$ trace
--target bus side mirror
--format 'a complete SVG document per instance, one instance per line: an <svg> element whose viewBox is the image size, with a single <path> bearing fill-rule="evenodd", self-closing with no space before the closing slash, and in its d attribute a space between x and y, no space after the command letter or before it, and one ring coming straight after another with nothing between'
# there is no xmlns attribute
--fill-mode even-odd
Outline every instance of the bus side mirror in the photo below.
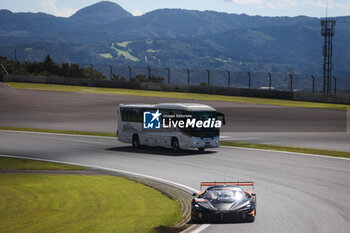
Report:
<svg viewBox="0 0 350 233"><path fill-rule="evenodd" d="M225 117L225 115L223 113L217 112L217 116L218 120L220 120L224 126L226 124Z"/></svg>

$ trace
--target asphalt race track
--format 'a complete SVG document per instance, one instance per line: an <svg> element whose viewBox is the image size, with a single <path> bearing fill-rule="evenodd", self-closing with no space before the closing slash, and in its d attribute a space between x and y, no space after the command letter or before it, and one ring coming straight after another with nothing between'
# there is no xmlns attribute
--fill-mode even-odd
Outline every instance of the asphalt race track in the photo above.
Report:
<svg viewBox="0 0 350 233"><path fill-rule="evenodd" d="M149 103L172 102L195 102L209 104L225 114L227 124L223 129L224 140L239 141L314 148L350 151L350 121L349 112L341 111L287 107L212 101L202 101L183 99L173 99L137 96L60 92L25 90L13 89L0 82L0 126L8 126L34 128L107 132L116 132L117 106L121 103Z"/></svg>
<svg viewBox="0 0 350 233"><path fill-rule="evenodd" d="M292 232L298 233L303 232L313 233L348 232L350 225L350 204L348 200L350 193L350 160L302 155L241 149L225 148L213 149L203 154L199 154L195 151L187 151L175 154L169 150L156 148L150 148L134 149L128 145L118 143L114 138L103 138L65 135L54 135L0 131L0 154L32 157L79 163L129 171L156 177L183 184L198 190L200 181L238 181L254 181L258 200L257 217L255 223L225 224L212 224L202 232L265 232L269 233Z"/></svg>
<svg viewBox="0 0 350 233"><path fill-rule="evenodd" d="M298 154L223 147L209 150L202 154L192 151L183 151L176 154L170 150L158 148L147 148L135 149L112 138L0 131L0 154L41 158L110 168L133 172L164 179L198 189L200 181L254 181L258 200L256 221L252 223L212 224L202 232L264 232L268 233L293 232L326 232L348 233L350 227L350 204L348 200L350 193L350 159L332 158ZM0 84L0 126L7 126L49 128L100 131L108 132L115 129L116 107L119 102L133 102L144 100L141 102L181 102L177 100L109 95L101 95L78 93L66 93L38 91L15 90ZM314 110L319 114L325 114L327 118L321 119L321 123L315 123L311 128L321 131L323 123L329 122L324 138L320 132L301 132L302 126L298 132L289 133L279 131L284 125L277 124L274 129L263 125L271 120L260 116L269 116L273 107L217 102L205 102L223 111L228 116L232 115L228 109L245 108L250 109L256 106L261 111L255 121L261 121L261 127L270 128L269 132L249 133L249 131L241 133L232 133L230 127L239 127L248 129L252 126L244 126L245 119L228 126L227 137L239 137L243 140L266 140L265 135L277 138L279 134L286 134L286 137L295 138L295 143L302 143L297 134L306 136L315 147L322 144L322 139L340 134L338 144L329 141L329 145L334 147L349 148L349 140L342 138L348 136L348 132L328 132L334 129L340 130L344 125L329 119L345 120L340 115ZM315 114L310 110L275 107L277 112L288 112L294 116L306 114L310 123ZM291 123L296 129L298 121Z"/></svg>

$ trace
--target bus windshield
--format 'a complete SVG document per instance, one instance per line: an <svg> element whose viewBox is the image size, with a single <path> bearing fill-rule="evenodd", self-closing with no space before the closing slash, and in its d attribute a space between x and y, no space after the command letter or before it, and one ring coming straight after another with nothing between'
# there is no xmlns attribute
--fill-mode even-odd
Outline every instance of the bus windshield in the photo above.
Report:
<svg viewBox="0 0 350 233"><path fill-rule="evenodd" d="M193 137L197 137L206 138L219 136L219 128L207 128L201 127L203 128L193 128L183 129L183 131ZM217 119L217 115L216 112L212 111L208 112L192 112L188 113L191 114L193 118L204 121L212 118Z"/></svg>

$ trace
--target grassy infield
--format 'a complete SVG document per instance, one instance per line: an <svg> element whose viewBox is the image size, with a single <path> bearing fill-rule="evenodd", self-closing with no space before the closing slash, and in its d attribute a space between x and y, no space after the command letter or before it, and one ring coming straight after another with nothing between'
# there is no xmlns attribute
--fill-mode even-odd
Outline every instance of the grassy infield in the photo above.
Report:
<svg viewBox="0 0 350 233"><path fill-rule="evenodd" d="M155 232L154 228L163 225L174 225L180 218L181 214L177 203L159 192L153 189L135 182L113 176L101 175L57 175L35 174L1 174L1 170L77 170L86 168L76 166L29 160L0 157L0 220L1 232L104 232Z"/></svg>

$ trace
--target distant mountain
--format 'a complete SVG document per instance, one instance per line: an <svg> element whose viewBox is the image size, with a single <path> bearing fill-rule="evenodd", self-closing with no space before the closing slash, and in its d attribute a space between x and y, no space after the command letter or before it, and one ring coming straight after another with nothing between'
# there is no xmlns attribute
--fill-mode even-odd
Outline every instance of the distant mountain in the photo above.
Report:
<svg viewBox="0 0 350 233"><path fill-rule="evenodd" d="M115 3L104 1L82 9L69 18L56 17L40 13L15 13L5 10L0 10L0 55L11 57L16 46L18 59L36 61L41 60L49 53L56 62L71 62L83 64L101 64L105 65L114 64L140 66L167 67L178 67L196 69L214 69L282 73L293 72L301 74L322 74L322 49L323 39L320 34L320 19L305 16L291 17L264 17L222 13L211 11L200 11L173 9L163 9L152 11L136 18ZM340 76L350 77L350 45L350 16L335 18L337 22L334 40L334 50L333 59L335 66L335 75Z"/></svg>
<svg viewBox="0 0 350 233"><path fill-rule="evenodd" d="M133 15L127 11L122 8L122 7L115 3L107 1L103 1L84 8L78 11L73 15L70 18L70 19L83 25L88 25L86 24L93 25L98 25L110 23L118 20L124 18L132 17Z"/></svg>
<svg viewBox="0 0 350 233"><path fill-rule="evenodd" d="M51 33L55 33L70 30L75 26L66 18L57 17L43 13L13 13L7 10L0 10L0 25L1 37L10 36L22 37L26 36L39 35L45 35Z"/></svg>
<svg viewBox="0 0 350 233"><path fill-rule="evenodd" d="M150 12L138 17L128 17L115 22L74 31L61 36L56 34L46 39L53 41L61 41L77 43L82 43L97 42L109 40L130 40L156 38L170 38L193 37L223 32L235 29L257 28L262 27L284 25L313 24L318 19L300 16L301 17L272 17L250 16L243 14L239 15L235 14L222 13L211 11L202 11L173 9L161 9Z"/></svg>
<svg viewBox="0 0 350 233"><path fill-rule="evenodd" d="M68 32L83 31L87 28L95 26L98 28L101 25L107 24L125 18L132 17L132 15L117 4L107 1L103 1L84 8L76 12L75 14L68 18L62 17L55 17L55 16L43 13L14 13L8 10L0 10L0 43L4 45L12 45L25 42L30 42L38 40L48 40L42 38L48 35L56 35L62 37L62 41L66 41L63 36Z"/></svg>

